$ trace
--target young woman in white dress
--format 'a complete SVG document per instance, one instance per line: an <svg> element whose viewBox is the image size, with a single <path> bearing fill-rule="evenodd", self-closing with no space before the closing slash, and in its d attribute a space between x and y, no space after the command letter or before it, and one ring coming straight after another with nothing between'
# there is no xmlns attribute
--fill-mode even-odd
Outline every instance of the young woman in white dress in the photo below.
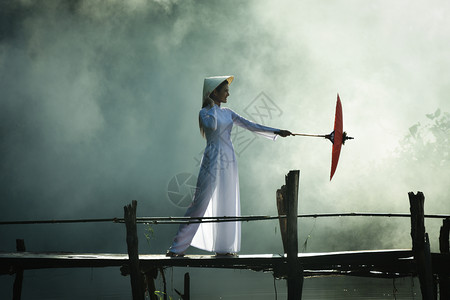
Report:
<svg viewBox="0 0 450 300"><path fill-rule="evenodd" d="M203 154L195 192L193 197L193 201L185 213L185 217L207 217L240 216L240 202L238 168L231 137L232 126L237 125L275 141L278 136L286 137L293 134L289 131L261 125L248 120L226 107L221 107L221 103L226 103L229 95L229 86L233 80L234 76L217 76L205 78L203 92L203 104L199 114L200 133L206 138L207 144ZM240 249L241 233L240 222L225 222L219 223L208 222L200 223L181 224L171 246L166 255L171 257L182 256L190 245L203 250L214 252L218 255L235 255Z"/></svg>

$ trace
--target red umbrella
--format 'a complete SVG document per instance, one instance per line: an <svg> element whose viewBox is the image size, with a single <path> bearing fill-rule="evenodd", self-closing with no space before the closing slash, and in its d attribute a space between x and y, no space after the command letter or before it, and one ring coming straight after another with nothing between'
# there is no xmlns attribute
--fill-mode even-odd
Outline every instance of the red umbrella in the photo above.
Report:
<svg viewBox="0 0 450 300"><path fill-rule="evenodd" d="M340 154L341 148L343 141L343 124L342 107L339 95L337 95L337 99L335 115L334 134L334 141L331 142L333 143L332 150L332 160L330 176L330 182L331 180L337 167Z"/></svg>
<svg viewBox="0 0 450 300"><path fill-rule="evenodd" d="M342 106L340 98L338 93L337 98L335 116L334 130L330 134L324 135L319 135L305 134L297 133L292 135L315 137L322 137L328 139L333 143L332 152L332 157L330 177L330 182L336 170L338 164L341 148L345 141L349 139L353 139L353 137L349 137L346 132L343 132L343 119Z"/></svg>

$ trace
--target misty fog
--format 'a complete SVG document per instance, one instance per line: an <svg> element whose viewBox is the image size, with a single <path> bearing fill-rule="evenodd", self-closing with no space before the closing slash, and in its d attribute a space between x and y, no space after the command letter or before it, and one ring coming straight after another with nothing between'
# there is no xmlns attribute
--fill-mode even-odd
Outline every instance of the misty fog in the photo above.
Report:
<svg viewBox="0 0 450 300"><path fill-rule="evenodd" d="M204 76L234 75L227 106L243 116L268 126L304 133L326 134L332 131L337 92L342 100L345 131L356 138L343 146L337 171L330 183L331 144L328 140L302 137L279 138L275 142L245 133L237 134L234 142L238 159L242 215L277 215L275 196L289 170L300 169L299 213L354 212L409 213L408 191L425 193L425 213L450 214L448 182L449 174L450 86L449 3L445 1L379 1L363 3L359 1L179 1L175 0L45 1L3 1L0 7L0 221L123 217L123 205L138 200L138 216L183 216L187 204L170 198L173 180L182 174L194 180L199 171L199 160L206 143L199 133L198 122ZM299 219L299 249L309 252L398 248L410 248L409 219L357 218ZM24 238L28 251L60 251L126 253L125 229L119 224L6 225L0 228L0 251L15 251L15 238ZM97 287L109 286L111 280L124 290L122 296L127 299L130 278L122 278L117 271L81 270L25 271L24 295L35 293L38 289L31 283L43 274L49 282L74 274L71 281L98 280ZM242 223L242 254L283 252L277 221ZM269 274L235 271L193 270L197 279L218 277L199 295L217 296L217 282L247 277L249 285L272 293L273 277ZM145 253L164 253L176 232L177 225L155 225L153 237L147 242L144 235L146 227L140 226L140 252ZM426 220L432 251L438 251L439 220ZM13 276L1 276L1 292L11 293ZM91 286L80 297L107 295L104 290ZM53 297L50 289L37 299L68 297L56 288ZM173 275L174 285L181 284L183 269ZM189 196L189 187L183 186L180 194ZM279 291L283 291L284 283L278 281ZM224 300L228 291L219 289ZM191 248L190 253L202 252Z"/></svg>

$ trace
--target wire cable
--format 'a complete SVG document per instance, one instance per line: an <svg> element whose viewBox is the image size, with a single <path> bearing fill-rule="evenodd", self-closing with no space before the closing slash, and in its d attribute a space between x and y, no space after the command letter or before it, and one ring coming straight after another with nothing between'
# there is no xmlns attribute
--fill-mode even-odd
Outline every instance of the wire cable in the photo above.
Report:
<svg viewBox="0 0 450 300"><path fill-rule="evenodd" d="M143 224L178 224L224 222L251 221L270 220L287 218L287 215L271 216L258 215L254 216L231 216L209 217L136 217L136 223ZM42 220L10 221L0 221L0 225L16 225L39 224L73 223L91 223L104 222L123 223L125 222L123 218L103 218L99 219L64 219ZM302 214L296 216L299 218L311 218L334 217L411 217L411 215L407 213L362 213L357 212L353 213L330 213L308 214ZM427 214L423 216L426 218L443 219L450 218L450 215L438 214Z"/></svg>

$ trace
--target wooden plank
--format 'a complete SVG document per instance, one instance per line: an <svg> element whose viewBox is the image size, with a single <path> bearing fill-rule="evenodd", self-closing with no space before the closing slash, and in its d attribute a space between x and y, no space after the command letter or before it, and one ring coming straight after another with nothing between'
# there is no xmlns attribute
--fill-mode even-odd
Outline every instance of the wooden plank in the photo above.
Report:
<svg viewBox="0 0 450 300"><path fill-rule="evenodd" d="M0 267L6 270L12 269L19 264L23 269L66 268L119 267L128 263L128 254L60 253L35 253L29 252L17 253L0 253ZM393 249L391 250L351 251L320 253L299 253L298 258L302 263L305 269L314 270L322 270L334 268L338 268L339 265L347 269L359 265L386 266L398 264L400 272L402 268L411 271L407 267L413 262L413 251L406 249ZM164 255L140 254L139 259L142 268L157 267L203 267L210 268L263 269L287 263L286 256L275 254L241 255L234 257L219 257L208 255L189 255L177 258L169 258ZM450 256L432 255L433 260L439 259L439 264L444 265L450 263Z"/></svg>
<svg viewBox="0 0 450 300"><path fill-rule="evenodd" d="M393 278L417 275L416 266L413 259L413 251L406 249L395 249L391 250L350 251L323 253L300 253L298 257L305 269L304 277L315 276L341 275L385 278ZM160 255L139 255L141 267L144 269L152 267L188 267L244 269L260 271L270 271L280 278L286 278L287 270L282 267L286 265L286 256L269 254L253 255L243 255L233 258L226 258L207 255L190 255L180 258L169 258L162 254ZM96 254L88 253L84 254L64 253L35 253L25 252L23 253L0 253L0 267L7 270L13 269L20 264L23 269L101 267L119 267L128 262L128 256L124 254ZM433 268L438 272L450 272L450 255L432 253Z"/></svg>

